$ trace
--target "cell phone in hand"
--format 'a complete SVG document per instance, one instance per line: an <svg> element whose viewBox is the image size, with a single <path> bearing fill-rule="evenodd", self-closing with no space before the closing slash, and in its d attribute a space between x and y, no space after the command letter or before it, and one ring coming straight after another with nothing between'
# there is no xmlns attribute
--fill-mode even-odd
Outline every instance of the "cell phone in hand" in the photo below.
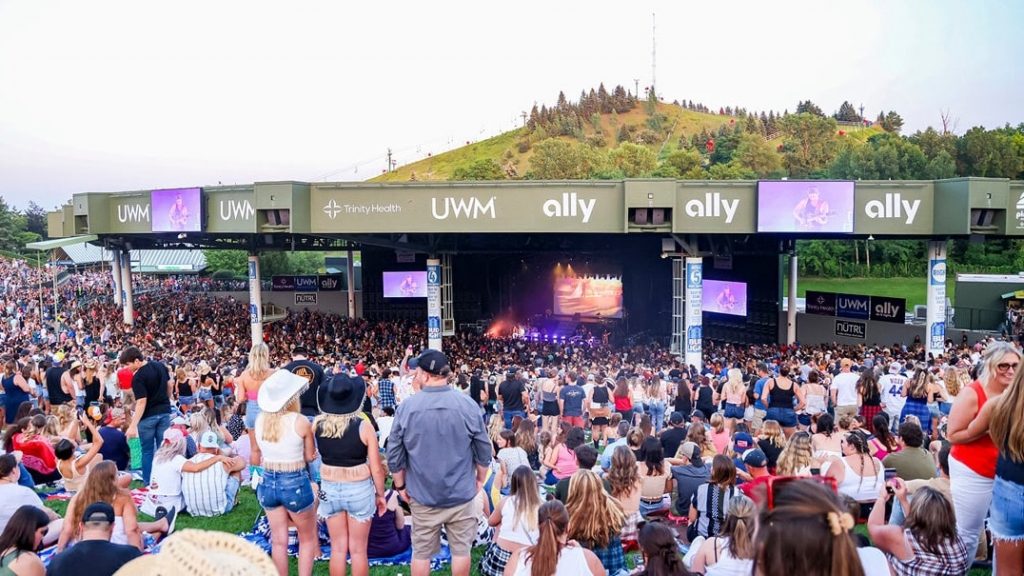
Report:
<svg viewBox="0 0 1024 576"><path fill-rule="evenodd" d="M897 477L897 472L895 468L886 468L884 471L884 479L886 486L886 490L890 495L894 494L894 490L890 484L891 481Z"/></svg>

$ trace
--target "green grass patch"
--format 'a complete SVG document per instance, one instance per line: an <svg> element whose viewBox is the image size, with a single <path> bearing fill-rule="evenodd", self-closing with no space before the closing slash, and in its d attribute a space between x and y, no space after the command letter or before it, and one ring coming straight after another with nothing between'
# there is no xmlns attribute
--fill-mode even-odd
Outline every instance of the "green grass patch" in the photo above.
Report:
<svg viewBox="0 0 1024 576"><path fill-rule="evenodd" d="M807 290L903 298L907 301L908 311L912 311L915 304L925 304L927 292L927 278L831 278L803 277L798 279L797 287L798 297L804 297ZM947 299L954 300L955 283L951 279L947 281ZM788 294L788 279L784 279L783 294Z"/></svg>

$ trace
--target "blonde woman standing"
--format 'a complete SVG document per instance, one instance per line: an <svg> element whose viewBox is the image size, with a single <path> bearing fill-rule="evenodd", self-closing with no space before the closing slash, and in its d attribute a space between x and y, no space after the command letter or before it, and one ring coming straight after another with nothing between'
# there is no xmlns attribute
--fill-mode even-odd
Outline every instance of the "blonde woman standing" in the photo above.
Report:
<svg viewBox="0 0 1024 576"><path fill-rule="evenodd" d="M298 574L308 576L312 573L314 559L319 554L314 489L307 471L308 464L317 458L311 423L300 414L299 396L308 386L307 379L283 369L269 375L259 386L257 400L259 412L253 432L256 442L252 450L261 452L263 472L258 478L257 497L267 516L272 537L272 557L281 576L288 575L288 531L291 524L297 527L299 545Z"/></svg>
<svg viewBox="0 0 1024 576"><path fill-rule="evenodd" d="M260 411L258 396L261 386L275 371L269 365L269 349L265 343L260 342L252 346L248 358L248 364L245 370L235 380L235 392L237 400L246 404L245 423L249 435L252 448L250 459L250 464L255 467L260 465L261 452L253 434L255 423Z"/></svg>
<svg viewBox="0 0 1024 576"><path fill-rule="evenodd" d="M746 386L744 384L742 378L742 371L737 368L730 368L727 373L728 377L726 384L723 387L722 393L725 398L725 406L724 415L726 419L725 424L730 431L734 429L736 420L742 420L747 402Z"/></svg>

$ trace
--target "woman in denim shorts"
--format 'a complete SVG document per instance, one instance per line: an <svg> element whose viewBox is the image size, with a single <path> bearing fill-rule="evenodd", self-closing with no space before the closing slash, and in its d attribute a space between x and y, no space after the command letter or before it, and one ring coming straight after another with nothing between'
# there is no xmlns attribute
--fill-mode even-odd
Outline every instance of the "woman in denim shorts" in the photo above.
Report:
<svg viewBox="0 0 1024 576"><path fill-rule="evenodd" d="M316 459L316 451L310 422L299 413L299 396L308 386L307 380L286 370L278 370L269 376L259 388L257 400L260 411L253 433L257 444L252 453L261 453L263 473L256 477L257 497L267 516L272 536L272 558L281 576L288 575L288 532L290 523L297 528L299 544L298 574L308 576L312 573L314 559L320 554L318 538L314 489L307 471L308 463Z"/></svg>
<svg viewBox="0 0 1024 576"><path fill-rule="evenodd" d="M352 575L368 574L369 569L367 549L371 522L375 513L385 512L384 484L385 476L375 431L361 411L366 394L366 385L362 379L338 374L318 388L317 401L320 414L313 422L314 437L322 459L319 515L326 518L331 541L330 570L332 574L344 574L346 566L346 556L351 557Z"/></svg>
<svg viewBox="0 0 1024 576"><path fill-rule="evenodd" d="M1016 429L1019 425L1019 416L1024 408L1024 383L1017 366L1017 374L1008 390L997 400L991 400L985 404L982 411L991 410L990 429L991 438L999 450L993 487L990 511L989 525L995 544L995 564L999 574L1024 574L1024 529L1024 442Z"/></svg>
<svg viewBox="0 0 1024 576"><path fill-rule="evenodd" d="M249 435L252 448L250 459L250 465L257 468L260 464L261 453L253 434L256 420L261 411L258 399L258 395L262 385L274 372L269 363L269 349L263 342L253 345L249 353L247 368L234 380L235 388L235 395L238 401L246 404L245 425Z"/></svg>

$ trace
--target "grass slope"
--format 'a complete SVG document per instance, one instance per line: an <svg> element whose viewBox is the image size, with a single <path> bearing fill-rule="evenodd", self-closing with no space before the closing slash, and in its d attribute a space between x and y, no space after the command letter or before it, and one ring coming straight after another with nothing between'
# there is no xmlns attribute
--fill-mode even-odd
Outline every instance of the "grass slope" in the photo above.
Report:
<svg viewBox="0 0 1024 576"><path fill-rule="evenodd" d="M804 297L807 290L904 298L910 311L915 304L925 304L927 288L925 278L827 278L805 277L798 279L797 293L799 297ZM954 299L955 285L952 278L947 281L947 296L952 302ZM788 278L784 282L783 294L788 294Z"/></svg>

